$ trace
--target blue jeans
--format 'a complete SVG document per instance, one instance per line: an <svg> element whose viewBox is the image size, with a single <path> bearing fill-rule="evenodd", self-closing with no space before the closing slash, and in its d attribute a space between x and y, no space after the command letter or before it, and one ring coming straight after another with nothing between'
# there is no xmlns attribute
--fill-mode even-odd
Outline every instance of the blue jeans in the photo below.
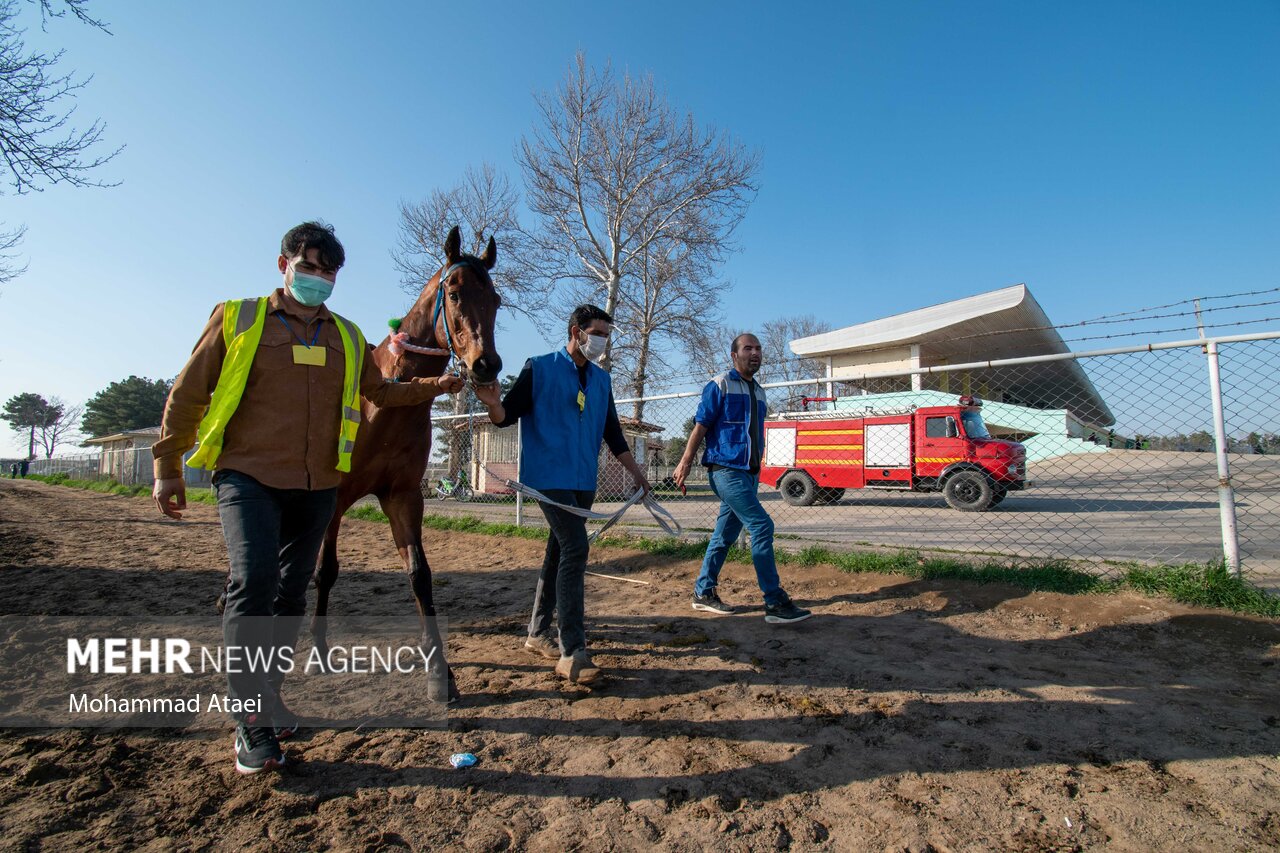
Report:
<svg viewBox="0 0 1280 853"><path fill-rule="evenodd" d="M720 510L695 587L696 595L705 595L715 589L729 548L738 537L745 524L750 536L752 561L766 604L774 604L783 598L773 548L774 523L760 502L757 493L758 477L750 472L729 468L717 467L709 471L709 481L714 492L721 500Z"/></svg>
<svg viewBox="0 0 1280 853"><path fill-rule="evenodd" d="M584 580L589 549L586 519L555 507L538 503L547 520L550 530L543 562L536 589L533 612L529 626L529 636L550 636L553 612L558 615L560 652L562 656L572 655L575 651L586 648L584 621ZM595 492L543 488L542 493L555 502L590 510L594 500Z"/></svg>
<svg viewBox="0 0 1280 853"><path fill-rule="evenodd" d="M295 648L306 606L306 588L314 572L320 547L336 506L337 488L316 491L272 488L241 472L221 469L213 479L230 567L223 621L225 646L253 649ZM248 700L262 696L260 725L271 721L285 675L278 668L242 667L243 672L228 671L228 696Z"/></svg>

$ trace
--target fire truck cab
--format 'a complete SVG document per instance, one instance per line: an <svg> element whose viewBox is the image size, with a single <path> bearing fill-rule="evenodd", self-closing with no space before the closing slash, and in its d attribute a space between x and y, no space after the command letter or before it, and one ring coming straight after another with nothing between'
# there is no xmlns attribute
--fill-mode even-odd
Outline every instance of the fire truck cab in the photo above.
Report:
<svg viewBox="0 0 1280 853"><path fill-rule="evenodd" d="M948 505L960 511L984 511L1001 503L1010 491L1026 489L1026 451L1020 443L993 438L982 421L980 398L964 396L953 406L932 406L885 412L787 412L765 423L765 447L760 481L778 489L787 503L798 507L841 500L847 488L873 488L923 492L941 491Z"/></svg>

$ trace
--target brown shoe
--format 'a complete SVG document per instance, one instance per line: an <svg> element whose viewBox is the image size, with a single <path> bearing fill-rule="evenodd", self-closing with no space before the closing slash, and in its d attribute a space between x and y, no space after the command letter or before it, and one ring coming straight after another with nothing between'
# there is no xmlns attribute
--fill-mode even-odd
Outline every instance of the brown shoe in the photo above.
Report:
<svg viewBox="0 0 1280 853"><path fill-rule="evenodd" d="M556 659L560 657L560 653L558 644L547 637L542 635L535 635L527 638L523 645L524 649L534 654L550 659Z"/></svg>
<svg viewBox="0 0 1280 853"><path fill-rule="evenodd" d="M561 657L555 668L556 673L570 682L580 684L591 684L601 677L602 671L596 667L585 650L577 650L573 655Z"/></svg>

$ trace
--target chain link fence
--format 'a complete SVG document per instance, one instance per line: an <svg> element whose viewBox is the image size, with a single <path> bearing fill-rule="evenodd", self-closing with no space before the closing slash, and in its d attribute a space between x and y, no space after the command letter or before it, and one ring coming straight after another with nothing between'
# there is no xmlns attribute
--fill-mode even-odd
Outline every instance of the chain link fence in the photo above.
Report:
<svg viewBox="0 0 1280 853"><path fill-rule="evenodd" d="M1062 559L1106 575L1123 563L1202 563L1221 560L1261 587L1280 590L1280 384L1280 333L920 369L916 371L765 385L770 407L759 496L775 521L780 548L909 548L1018 562ZM519 479L519 428L496 429L483 414L436 417L432 456L421 489L430 513L476 515L492 521L545 525L542 513L512 492L506 481ZM700 390L617 401L624 433L662 502L692 538L709 536L720 505L701 466L694 466L683 495L671 481L700 399ZM149 447L32 461L30 472L140 484L152 482ZM636 489L631 476L602 449L596 509L614 511ZM639 534L658 532L649 515L633 509L616 528ZM187 470L191 485L208 484L207 472ZM977 396L984 402L978 410L960 405L963 396Z"/></svg>
<svg viewBox="0 0 1280 853"><path fill-rule="evenodd" d="M759 497L775 521L779 547L907 548L1020 562L1064 560L1106 575L1125 563L1201 563L1223 560L1260 587L1280 588L1280 391L1274 378L1280 370L1280 333L1082 353L928 368L910 372L766 385L770 408ZM429 512L473 514L496 521L543 525L542 513L513 496L502 479L518 479L519 428L497 430L483 414L436 419L435 453L424 487ZM682 495L670 481L699 402L700 390L617 402L625 433L661 500L693 538L709 535L720 506L701 467L695 466ZM605 450L602 454L596 509L610 512L635 488L628 475ZM647 513L632 510L619 526L633 533L656 532ZM1219 363L1222 427L1217 429L1209 365ZM463 502L448 490L461 471L472 488ZM966 395L982 399L978 420L960 401ZM957 475L968 470L967 488ZM1230 474L1221 484L1220 465Z"/></svg>
<svg viewBox="0 0 1280 853"><path fill-rule="evenodd" d="M57 456L51 458L30 460L28 473L48 476L64 474L70 479L112 481L125 485L150 485L154 482L153 467L153 455L149 446L108 449L95 453ZM188 486L209 486L211 479L210 472L184 467L184 476Z"/></svg>

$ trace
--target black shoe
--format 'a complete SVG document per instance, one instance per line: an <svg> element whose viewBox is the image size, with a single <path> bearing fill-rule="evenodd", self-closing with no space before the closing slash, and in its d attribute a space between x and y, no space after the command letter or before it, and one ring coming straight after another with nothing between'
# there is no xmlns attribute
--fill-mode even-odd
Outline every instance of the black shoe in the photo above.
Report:
<svg viewBox="0 0 1280 853"><path fill-rule="evenodd" d="M286 707L282 701L278 701L276 708L273 714L274 732L276 739L282 741L293 737L301 726L301 721L299 717Z"/></svg>
<svg viewBox="0 0 1280 853"><path fill-rule="evenodd" d="M235 740L236 770L242 774L254 774L265 770L282 768L286 763L284 754L272 728L264 726L251 726L242 722L237 725Z"/></svg>
<svg viewBox="0 0 1280 853"><path fill-rule="evenodd" d="M787 624L802 621L812 616L812 612L796 606L784 592L778 601L772 604L765 603L765 622L773 624Z"/></svg>
<svg viewBox="0 0 1280 853"><path fill-rule="evenodd" d="M722 615L730 615L735 612L735 608L722 602L714 588L704 595L694 594L692 601L692 609Z"/></svg>

